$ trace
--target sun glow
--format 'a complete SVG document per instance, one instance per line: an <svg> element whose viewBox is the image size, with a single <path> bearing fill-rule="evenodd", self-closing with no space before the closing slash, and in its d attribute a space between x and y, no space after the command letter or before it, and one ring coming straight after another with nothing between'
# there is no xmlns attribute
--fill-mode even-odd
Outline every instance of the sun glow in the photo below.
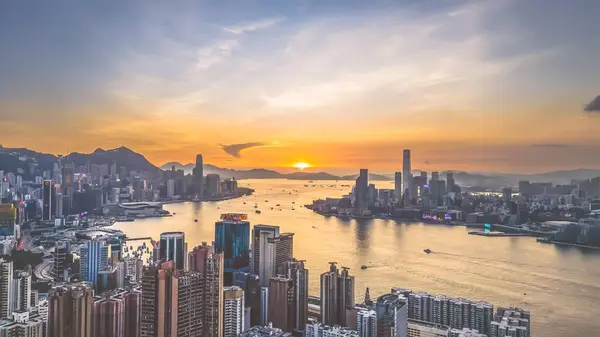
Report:
<svg viewBox="0 0 600 337"><path fill-rule="evenodd" d="M294 167L300 170L303 170L310 167L310 164L303 162L298 162L294 164L293 163L293 168Z"/></svg>

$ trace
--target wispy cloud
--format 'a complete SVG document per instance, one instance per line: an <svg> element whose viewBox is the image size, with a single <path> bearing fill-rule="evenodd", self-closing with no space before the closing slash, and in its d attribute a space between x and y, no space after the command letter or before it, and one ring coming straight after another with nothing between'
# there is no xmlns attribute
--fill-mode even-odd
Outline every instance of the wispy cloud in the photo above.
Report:
<svg viewBox="0 0 600 337"><path fill-rule="evenodd" d="M232 51L239 46L239 42L236 40L229 39L227 40L223 40L209 46L202 47L199 49L197 54L196 69L201 70L207 69L217 63L221 62L225 58L231 55Z"/></svg>
<svg viewBox="0 0 600 337"><path fill-rule="evenodd" d="M241 34L248 32L260 30L268 28L281 22L286 19L279 17L277 18L269 18L256 21L239 25L227 27L223 28L223 30L229 33L236 34L236 35Z"/></svg>
<svg viewBox="0 0 600 337"><path fill-rule="evenodd" d="M587 112L594 112L599 113L600 111L600 95L599 95L586 106L584 110Z"/></svg>
<svg viewBox="0 0 600 337"><path fill-rule="evenodd" d="M228 154L236 158L241 158L241 151L251 148L264 146L265 144L261 142L251 142L249 143L224 145L221 144L222 149Z"/></svg>

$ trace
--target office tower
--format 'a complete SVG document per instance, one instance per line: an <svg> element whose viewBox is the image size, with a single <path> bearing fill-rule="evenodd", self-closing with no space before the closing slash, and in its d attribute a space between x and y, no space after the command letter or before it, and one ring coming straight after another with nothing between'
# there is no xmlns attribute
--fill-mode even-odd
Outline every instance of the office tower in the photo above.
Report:
<svg viewBox="0 0 600 337"><path fill-rule="evenodd" d="M93 288L89 283L85 282L76 283L62 284L54 287L50 290L48 298L48 337L91 337L92 319Z"/></svg>
<svg viewBox="0 0 600 337"><path fill-rule="evenodd" d="M368 193L368 169L360 169L360 173L356 180L356 183L354 191L355 193L355 210L360 214L367 209Z"/></svg>
<svg viewBox="0 0 600 337"><path fill-rule="evenodd" d="M13 289L13 262L0 258L0 319L9 319L12 313L13 303L11 302L12 298Z"/></svg>
<svg viewBox="0 0 600 337"><path fill-rule="evenodd" d="M400 202L402 194L402 172L395 172L394 179L394 200L396 204Z"/></svg>
<svg viewBox="0 0 600 337"><path fill-rule="evenodd" d="M268 312L269 308L269 291L268 287L261 287L260 306L260 326L266 326L269 322Z"/></svg>
<svg viewBox="0 0 600 337"><path fill-rule="evenodd" d="M115 265L116 263L122 259L122 243L120 239L119 239L113 238L115 239L110 239L107 241L107 245L109 245L110 249L110 253L109 257L110 263L111 265Z"/></svg>
<svg viewBox="0 0 600 337"><path fill-rule="evenodd" d="M31 266L28 265L25 270L15 270L13 274L12 287L12 296L11 303L13 307L12 310L15 311L29 311L31 308L31 299L32 295L31 288L31 283L32 279L31 274Z"/></svg>
<svg viewBox="0 0 600 337"><path fill-rule="evenodd" d="M166 194L167 198L173 198L173 197L175 194L175 181L172 179L168 179L166 182Z"/></svg>
<svg viewBox="0 0 600 337"><path fill-rule="evenodd" d="M125 337L125 327L129 322L125 322L125 302L122 297L110 296L113 295L108 293L101 296L97 296L93 298L92 330L92 337Z"/></svg>
<svg viewBox="0 0 600 337"><path fill-rule="evenodd" d="M378 298L375 306L375 310L377 314L377 336L385 336L406 337L408 334L407 328L408 320L407 300L403 296L394 294L387 294Z"/></svg>
<svg viewBox="0 0 600 337"><path fill-rule="evenodd" d="M508 187L507 188L503 188L502 192L503 202L506 204L510 203L510 202L512 198L512 188Z"/></svg>
<svg viewBox="0 0 600 337"><path fill-rule="evenodd" d="M43 321L39 315L32 315L27 311L15 311L12 315L12 321L0 321L0 337L39 337L43 336Z"/></svg>
<svg viewBox="0 0 600 337"><path fill-rule="evenodd" d="M224 258L222 253L215 253L212 246L203 243L202 245L195 247L189 255L189 262L190 270L200 272L204 277L204 311L203 315L204 319L203 326L204 334L210 336L222 336L223 302L223 290Z"/></svg>
<svg viewBox="0 0 600 337"><path fill-rule="evenodd" d="M448 172L446 178L446 189L447 193L449 193L454 192L455 186L455 184L453 172Z"/></svg>
<svg viewBox="0 0 600 337"><path fill-rule="evenodd" d="M140 337L168 336L172 336L176 334L177 316L177 293L172 291L177 287L177 282L174 277L176 272L173 260L144 267L142 279L141 322L140 333Z"/></svg>
<svg viewBox="0 0 600 337"><path fill-rule="evenodd" d="M439 180L439 172L437 171L433 171L431 175L431 179L432 181L436 181Z"/></svg>
<svg viewBox="0 0 600 337"><path fill-rule="evenodd" d="M223 319L223 337L236 337L243 331L245 307L244 302L244 294L242 288L235 286L225 287L223 291L224 312Z"/></svg>
<svg viewBox="0 0 600 337"><path fill-rule="evenodd" d="M300 331L304 329L304 326L308 319L308 288L309 272L304 265L304 261L292 260L284 262L281 266L281 274L285 277L291 280L294 290L294 301L295 307L294 328L296 331Z"/></svg>
<svg viewBox="0 0 600 337"><path fill-rule="evenodd" d="M403 154L403 168L402 175L404 179L403 185L403 189L404 191L409 190L408 196L409 197L405 196L405 200L410 198L414 196L413 191L410 190L411 186L412 177L411 172L411 154L409 149L404 149Z"/></svg>
<svg viewBox="0 0 600 337"><path fill-rule="evenodd" d="M192 179L195 197L201 200L204 195L204 190L203 167L203 159L201 154L196 155L196 165L193 171L193 177Z"/></svg>
<svg viewBox="0 0 600 337"><path fill-rule="evenodd" d="M80 259L80 264L81 276L83 280L88 281L95 287L97 286L99 272L108 268L108 247L104 242L96 241L88 241L80 251L81 256Z"/></svg>
<svg viewBox="0 0 600 337"><path fill-rule="evenodd" d="M250 267L249 254L250 228L250 224L247 220L247 214L221 214L221 221L215 222L215 251L224 253L224 270L225 274L224 281L225 285L232 285L232 272L239 271L248 272Z"/></svg>
<svg viewBox="0 0 600 337"><path fill-rule="evenodd" d="M346 309L354 307L355 303L354 286L354 277L349 275L348 268L342 267L342 271L340 274L335 262L331 262L329 272L321 273L321 321L327 325L336 325L347 326L346 317Z"/></svg>
<svg viewBox="0 0 600 337"><path fill-rule="evenodd" d="M250 314L245 319L250 321L250 326L261 325L260 320L260 303L261 301L260 296L261 294L260 279L258 275L241 272L233 272L233 285L241 288L244 292L244 301L246 308L250 309Z"/></svg>
<svg viewBox="0 0 600 337"><path fill-rule="evenodd" d="M362 337L377 337L377 315L376 311L372 310L362 310L357 313L357 320L356 324L358 333Z"/></svg>
<svg viewBox="0 0 600 337"><path fill-rule="evenodd" d="M261 282L261 286L268 286L269 278L275 276L276 271L274 265L275 261L274 257L275 251L273 245L269 244L268 240L279 236L280 232L279 226L261 225L257 225L253 227L252 234L252 249L251 270L253 274L259 275Z"/></svg>
<svg viewBox="0 0 600 337"><path fill-rule="evenodd" d="M52 203L54 188L53 184L51 180L44 180L43 184L42 197L42 220L51 220L53 213L54 208Z"/></svg>
<svg viewBox="0 0 600 337"><path fill-rule="evenodd" d="M206 183L205 182L206 187L204 193L206 197L211 197L218 196L220 193L220 176L217 174L208 174L205 179Z"/></svg>
<svg viewBox="0 0 600 337"><path fill-rule="evenodd" d="M17 218L17 208L12 204L0 204L0 236L6 236L13 235L15 229L15 225ZM35 207L31 207L35 211Z"/></svg>
<svg viewBox="0 0 600 337"><path fill-rule="evenodd" d="M198 337L202 336L204 327L202 318L204 314L204 294L205 288L204 275L198 271L186 272L178 270L176 278L177 282L176 288L173 292L177 294L177 336L188 337Z"/></svg>
<svg viewBox="0 0 600 337"><path fill-rule="evenodd" d="M174 261L175 268L179 270L183 270L185 266L185 258L187 253L185 251L185 237L183 232L167 232L160 235L159 256L161 260L166 261Z"/></svg>
<svg viewBox="0 0 600 337"><path fill-rule="evenodd" d="M101 294L104 292L116 289L117 287L117 273L116 267L112 266L107 266L98 272L96 284L94 289L96 294Z"/></svg>
<svg viewBox="0 0 600 337"><path fill-rule="evenodd" d="M54 216L57 218L62 218L63 216L63 211L64 203L63 205L64 197L62 193L56 193L55 195L55 199L56 201L54 207Z"/></svg>
<svg viewBox="0 0 600 337"><path fill-rule="evenodd" d="M272 322L273 326L289 332L293 331L296 313L295 314L296 305L294 295L294 289L292 280L282 277L274 277L269 280L268 320Z"/></svg>

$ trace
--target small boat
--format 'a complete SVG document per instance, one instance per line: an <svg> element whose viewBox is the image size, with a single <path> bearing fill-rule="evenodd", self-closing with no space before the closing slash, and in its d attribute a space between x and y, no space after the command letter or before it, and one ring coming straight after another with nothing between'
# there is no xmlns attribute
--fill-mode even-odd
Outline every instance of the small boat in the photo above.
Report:
<svg viewBox="0 0 600 337"><path fill-rule="evenodd" d="M366 270L368 267L369 266L363 265L361 267L362 270Z"/></svg>
<svg viewBox="0 0 600 337"><path fill-rule="evenodd" d="M246 202L243 202L243 204L246 204Z"/></svg>
<svg viewBox="0 0 600 337"><path fill-rule="evenodd" d="M198 222L198 219L194 219L194 222Z"/></svg>
<svg viewBox="0 0 600 337"><path fill-rule="evenodd" d="M315 225L314 227L313 225L312 228L316 229Z"/></svg>
<svg viewBox="0 0 600 337"><path fill-rule="evenodd" d="M173 211L173 215L176 215L175 211L174 213Z"/></svg>
<svg viewBox="0 0 600 337"><path fill-rule="evenodd" d="M265 202L268 202L268 200L265 200Z"/></svg>
<svg viewBox="0 0 600 337"><path fill-rule="evenodd" d="M281 204L276 204L277 207L281 206L279 205Z"/></svg>
<svg viewBox="0 0 600 337"><path fill-rule="evenodd" d="M295 201L293 201L292 204L295 204Z"/></svg>
<svg viewBox="0 0 600 337"><path fill-rule="evenodd" d="M425 249L424 252L428 254L430 254L432 251L429 249Z"/></svg>
<svg viewBox="0 0 600 337"><path fill-rule="evenodd" d="M257 214L261 214L261 211L257 209L258 210L255 210L256 215Z"/></svg>

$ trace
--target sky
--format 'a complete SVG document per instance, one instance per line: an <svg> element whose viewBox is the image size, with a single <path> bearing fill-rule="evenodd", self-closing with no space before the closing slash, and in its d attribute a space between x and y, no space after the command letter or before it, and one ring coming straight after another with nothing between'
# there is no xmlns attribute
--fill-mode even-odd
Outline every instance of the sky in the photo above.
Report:
<svg viewBox="0 0 600 337"><path fill-rule="evenodd" d="M196 154L202 152L205 163L234 168L258 167L288 169L296 162L306 162L319 171L351 171L363 166L377 172L391 172L401 169L403 148L412 149L413 169L528 173L577 168L600 168L600 109L585 109L600 93L600 1L592 0L395 0L149 1L31 1L5 0L0 3L0 143L6 147L25 147L48 153L85 152L124 146L141 153L158 166L168 161L193 162Z"/></svg>

